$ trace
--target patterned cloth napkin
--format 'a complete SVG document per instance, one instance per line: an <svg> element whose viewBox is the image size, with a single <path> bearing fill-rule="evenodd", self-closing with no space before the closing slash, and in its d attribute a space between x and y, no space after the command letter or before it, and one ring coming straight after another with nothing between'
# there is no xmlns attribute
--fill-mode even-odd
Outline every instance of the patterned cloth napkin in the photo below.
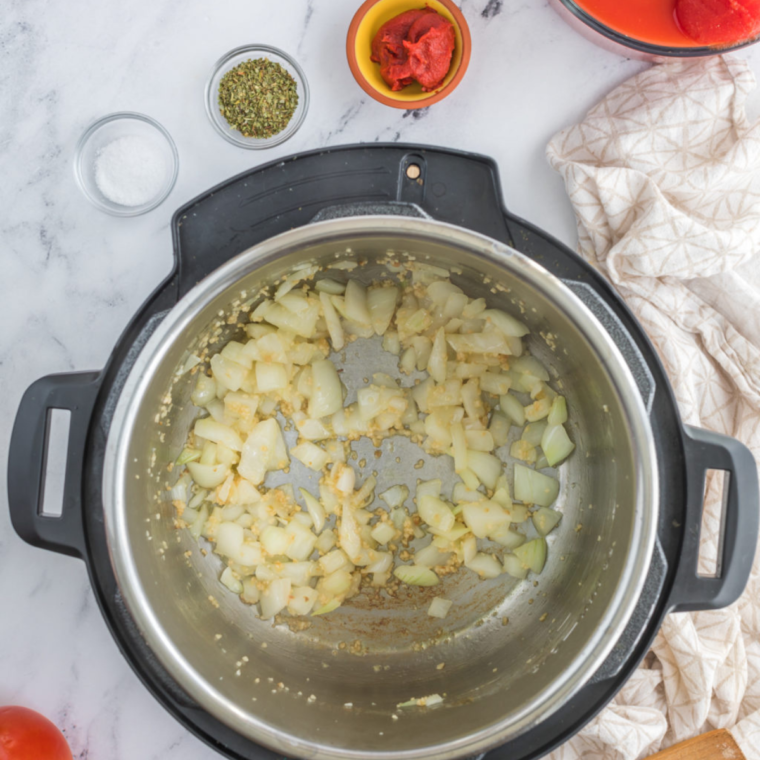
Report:
<svg viewBox="0 0 760 760"><path fill-rule="evenodd" d="M660 64L634 77L608 95L579 124L556 134L546 150L551 164L563 177L577 217L581 254L608 277L642 323L659 352L671 380L685 421L739 438L760 458L760 124L749 124L745 111L746 96L755 88L755 79L745 62L722 56L697 61ZM760 560L757 556L750 584L739 602L724 611L672 614L667 618L647 658L613 702L575 738L550 755L551 760L635 760L716 727L729 729L749 760L760 760ZM718 544L721 489L715 481L708 484L703 532L702 560L715 560Z"/></svg>

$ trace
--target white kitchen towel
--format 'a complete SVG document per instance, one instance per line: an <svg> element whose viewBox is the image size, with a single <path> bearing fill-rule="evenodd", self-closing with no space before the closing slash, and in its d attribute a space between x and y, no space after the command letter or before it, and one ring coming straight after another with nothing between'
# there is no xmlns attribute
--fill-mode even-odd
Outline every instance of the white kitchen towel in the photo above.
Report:
<svg viewBox="0 0 760 760"><path fill-rule="evenodd" d="M608 277L642 323L659 352L671 379L684 421L736 437L748 445L760 461L760 124L749 124L745 109L747 96L755 87L755 78L744 61L724 56L657 65L624 83L593 108L581 123L556 134L546 150L550 163L563 177L577 217L581 255ZM611 705L567 744L550 755L551 760L635 760L711 729L729 728L748 760L760 760L760 556L742 600L725 611L669 615L646 660ZM712 479L707 491L702 553L704 568L717 554L720 502L717 479Z"/></svg>

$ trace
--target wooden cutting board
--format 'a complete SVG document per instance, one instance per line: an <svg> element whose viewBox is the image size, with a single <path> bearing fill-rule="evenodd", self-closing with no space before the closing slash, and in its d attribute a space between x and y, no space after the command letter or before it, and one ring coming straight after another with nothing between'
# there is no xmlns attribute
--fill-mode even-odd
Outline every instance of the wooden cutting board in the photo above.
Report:
<svg viewBox="0 0 760 760"><path fill-rule="evenodd" d="M729 732L722 729L707 733L681 743L650 757L649 760L746 760L744 755Z"/></svg>

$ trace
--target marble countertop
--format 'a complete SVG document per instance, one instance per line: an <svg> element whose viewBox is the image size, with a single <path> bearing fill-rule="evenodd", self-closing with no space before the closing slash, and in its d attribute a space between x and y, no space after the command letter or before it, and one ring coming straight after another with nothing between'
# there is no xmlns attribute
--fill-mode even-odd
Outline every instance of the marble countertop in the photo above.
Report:
<svg viewBox="0 0 760 760"><path fill-rule="evenodd" d="M257 164L298 151L352 142L395 141L440 145L490 154L499 164L508 208L574 246L576 226L561 180L546 164L543 148L553 133L576 120L612 87L646 66L600 50L566 27L544 0L462 0L461 7L471 27L474 54L466 78L454 94L429 110L412 115L377 104L355 85L344 58L344 35L358 0L289 0L280 4L254 0L135 0L131 2L6 0L0 24L0 253L5 275L0 279L0 462L6 463L11 426L22 393L32 381L48 373L101 368L130 317L172 267L170 220L173 210L208 187ZM11 529L4 482L0 492L0 704L24 704L46 714L64 729L75 757L105 760L210 760L218 755L182 728L146 691L121 656L100 615L82 562L26 546ZM290 142L268 151L245 151L228 144L212 129L204 110L203 89L213 63L230 48L253 42L266 42L291 52L304 67L312 89L312 105L304 126ZM90 206L75 185L72 169L74 146L86 126L100 115L119 110L141 111L159 120L174 136L180 155L179 180L167 201L148 215L128 219L109 217ZM760 48L743 52L760 72Z"/></svg>

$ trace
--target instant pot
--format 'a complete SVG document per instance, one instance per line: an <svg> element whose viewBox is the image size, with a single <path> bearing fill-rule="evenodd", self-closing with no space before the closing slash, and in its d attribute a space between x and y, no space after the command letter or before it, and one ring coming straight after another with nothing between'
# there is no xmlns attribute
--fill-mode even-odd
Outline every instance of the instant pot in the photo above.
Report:
<svg viewBox="0 0 760 760"><path fill-rule="evenodd" d="M98 603L121 651L148 689L187 728L229 758L460 758L478 756L524 760L540 757L572 736L614 696L645 655L666 613L726 607L739 597L750 575L758 533L758 473L751 452L735 439L683 425L666 375L642 328L600 274L559 242L504 210L496 166L489 158L435 148L393 144L342 147L296 155L239 175L187 204L173 216L175 268L132 319L102 371L47 376L32 384L22 399L13 432L8 476L11 517L19 536L35 546L84 559ZM197 413L189 399L195 380L183 369L201 342L213 333L218 346L241 331L238 306L307 261L325 267L338 261L356 262L355 270L325 269L332 279L377 277L389 252L447 269L467 294L519 314L531 329L528 347L563 384L576 451L560 469L562 522L555 533L544 573L521 584L506 575L480 584L470 572L445 579L446 596L455 602L446 620L431 619L413 589L377 609L360 596L329 615L311 619L308 627L263 621L218 583L219 561L173 524L173 506L161 495L178 475L173 465ZM62 516L41 514L48 419L52 408L72 411ZM697 575L705 475L710 468L728 472L718 577ZM406 440L387 439L379 456L377 490L426 477L452 478L446 458L425 457L419 472L410 465L422 452ZM433 707L403 708L399 703L436 693L444 700ZM369 354L353 363L369 375L381 355ZM278 483L307 477L292 468ZM362 381L344 374L346 386Z"/></svg>

